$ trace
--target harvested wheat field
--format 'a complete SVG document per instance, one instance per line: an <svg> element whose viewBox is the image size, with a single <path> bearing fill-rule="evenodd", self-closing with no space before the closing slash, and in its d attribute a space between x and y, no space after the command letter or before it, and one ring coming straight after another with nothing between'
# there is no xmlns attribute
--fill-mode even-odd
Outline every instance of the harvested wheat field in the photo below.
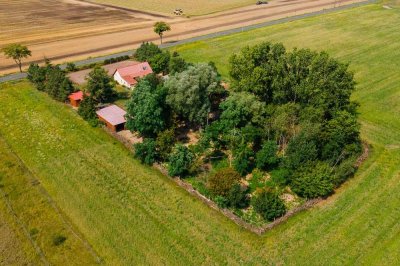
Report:
<svg viewBox="0 0 400 266"><path fill-rule="evenodd" d="M141 24L153 21L160 17L138 12L131 12L99 6L74 0L63 0L59 1L45 0L22 0L18 1L0 0L0 24L2 27L0 33L0 46L12 42L36 43L62 39L66 37L73 37L98 33L106 33L111 31L131 29Z"/></svg>
<svg viewBox="0 0 400 266"><path fill-rule="evenodd" d="M0 33L0 47L9 43L22 43L27 45L32 52L32 57L24 61L24 69L32 62L43 62L44 57L50 59L55 63L76 60L134 49L145 41L151 41L159 43L159 37L153 31L153 25L155 21L167 21L171 26L171 31L165 34L164 41L173 42L193 37L256 24L301 14L305 14L319 11L341 5L345 5L361 1L359 0L298 0L294 1L282 0L277 0L265 5L258 6L254 5L230 10L213 14L191 18L178 17L169 17L141 12L112 8L73 0L61 0L55 4L50 0L25 0L21 2L11 4L6 0L0 0L0 24L6 25L5 30ZM15 63L0 53L0 74L5 74L17 71ZM206 0L199 1L206 4Z"/></svg>
<svg viewBox="0 0 400 266"><path fill-rule="evenodd" d="M213 0L191 1L183 0L166 0L162 1L158 0L149 0L145 1L139 0L89 0L89 2L111 5L127 8L142 10L167 14L172 14L175 9L179 8L183 10L185 15L201 15L213 13L222 11L243 6L254 5L256 1L254 0L221 0L217 1Z"/></svg>

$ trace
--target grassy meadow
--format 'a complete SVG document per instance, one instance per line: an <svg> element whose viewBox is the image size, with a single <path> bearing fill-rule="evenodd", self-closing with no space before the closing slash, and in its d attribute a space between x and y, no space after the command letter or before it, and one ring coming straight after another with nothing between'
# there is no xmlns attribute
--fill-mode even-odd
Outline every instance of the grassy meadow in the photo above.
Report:
<svg viewBox="0 0 400 266"><path fill-rule="evenodd" d="M107 265L165 264L174 265L211 265L215 264L244 265L292 264L309 265L351 265L358 264L391 265L400 263L400 225L398 221L400 217L400 46L400 9L383 9L382 3L331 14L182 46L175 49L190 61L214 61L226 78L228 71L227 64L229 55L244 46L266 41L282 42L289 47L305 47L317 50L326 50L335 57L350 64L358 84L353 98L360 103L360 121L362 125L362 137L371 144L371 153L354 178L345 183L332 197L310 210L296 215L287 222L259 237L242 229L189 195L155 170L138 164L123 146L100 129L92 129L74 111L32 88L27 82L0 85L0 133L30 171L36 176L71 222L84 236ZM10 185L13 181L6 175L2 183ZM1 154L7 148L0 145Z"/></svg>
<svg viewBox="0 0 400 266"><path fill-rule="evenodd" d="M184 0L166 0L162 1L158 0L148 0L144 1L138 0L89 0L92 2L96 3L112 5L120 7L129 8L137 10L142 10L159 13L170 15L173 15L173 11L177 8L181 8L185 15L201 15L213 13L230 9L250 5L254 5L256 1L250 0L222 0L218 1L210 0L190 1Z"/></svg>

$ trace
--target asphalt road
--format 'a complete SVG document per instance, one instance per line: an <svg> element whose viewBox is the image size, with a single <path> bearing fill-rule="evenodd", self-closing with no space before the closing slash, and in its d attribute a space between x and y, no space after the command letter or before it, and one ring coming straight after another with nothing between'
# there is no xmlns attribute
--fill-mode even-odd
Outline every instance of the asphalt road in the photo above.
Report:
<svg viewBox="0 0 400 266"><path fill-rule="evenodd" d="M273 25L280 24L292 21L316 16L337 11L365 5L377 2L377 0L367 0L367 1L346 5L310 13L306 14L298 15L276 20L238 28L223 31L191 38L186 39L171 43L167 43L159 46L162 48L167 48L180 45L213 38L219 37L251 30ZM101 62L107 59L109 59L128 55L130 56L134 54L134 50L131 50L93 58L89 58L84 60L73 62L77 66L81 66L89 64ZM0 77L0 83L18 80L28 77L26 73L16 73ZM63 69L66 67L66 63L59 66Z"/></svg>

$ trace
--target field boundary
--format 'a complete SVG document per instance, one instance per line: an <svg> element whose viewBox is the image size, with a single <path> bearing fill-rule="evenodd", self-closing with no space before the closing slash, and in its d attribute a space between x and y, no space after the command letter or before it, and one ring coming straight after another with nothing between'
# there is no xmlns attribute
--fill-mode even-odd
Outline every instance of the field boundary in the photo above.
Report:
<svg viewBox="0 0 400 266"><path fill-rule="evenodd" d="M181 45L220 37L242 32L249 31L261 28L294 21L317 16L321 15L363 6L375 3L380 0L367 0L364 1L322 10L299 15L291 16L284 18L265 22L247 26L226 30L194 37L178 41L166 43L159 46L161 48L170 48ZM95 63L101 62L105 60L127 55L130 56L134 55L135 50L122 51L122 52L105 55L97 57L89 58L73 62L75 64L78 66ZM27 77L27 73L13 73L15 74L10 74L0 77L0 83L22 79ZM59 64L62 69L66 68L66 64ZM42 60L38 60L31 63L38 63L42 62ZM51 59L60 59L65 56L59 58L55 57Z"/></svg>

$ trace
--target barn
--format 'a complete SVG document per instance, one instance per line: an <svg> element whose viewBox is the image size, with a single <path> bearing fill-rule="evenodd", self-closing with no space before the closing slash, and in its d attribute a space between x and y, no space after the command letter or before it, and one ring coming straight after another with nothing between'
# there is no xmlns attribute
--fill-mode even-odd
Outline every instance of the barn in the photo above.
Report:
<svg viewBox="0 0 400 266"><path fill-rule="evenodd" d="M83 93L82 91L79 91L72 93L68 96L70 103L73 107L79 107L80 104L83 99Z"/></svg>
<svg viewBox="0 0 400 266"><path fill-rule="evenodd" d="M121 85L129 88L133 88L137 83L139 78L141 78L149 74L153 73L153 71L150 66L148 62L144 62L138 64L121 68L117 68L114 73L113 76L114 80L120 84Z"/></svg>
<svg viewBox="0 0 400 266"><path fill-rule="evenodd" d="M108 128L114 132L120 131L125 129L126 118L125 117L126 111L119 107L115 105L110 105L110 106L100 109L96 112L98 117L100 121L104 122Z"/></svg>

